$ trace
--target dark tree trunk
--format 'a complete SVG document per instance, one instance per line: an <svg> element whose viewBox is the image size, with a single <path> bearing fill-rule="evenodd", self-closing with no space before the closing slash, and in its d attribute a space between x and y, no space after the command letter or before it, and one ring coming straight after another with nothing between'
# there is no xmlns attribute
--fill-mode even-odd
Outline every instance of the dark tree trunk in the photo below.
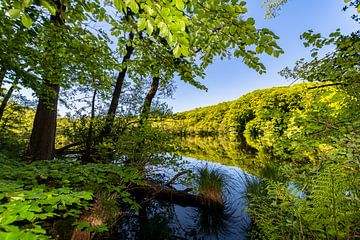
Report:
<svg viewBox="0 0 360 240"><path fill-rule="evenodd" d="M60 88L59 85L52 85L49 83L45 83L46 86L53 90L53 95L47 98L42 96L40 96L33 125L33 127L27 152L26 158L32 161L35 160L49 160L54 158L55 142L56 129L57 115L57 110L58 96Z"/></svg>
<svg viewBox="0 0 360 240"><path fill-rule="evenodd" d="M118 75L115 86L111 101L106 118L105 123L105 125L101 134L100 139L101 139L110 135L112 126L113 126L117 108L118 106L120 97L126 74L128 68L125 66L122 70ZM133 46L131 45L126 47L126 53L122 60L122 64L127 65L125 64L129 61L134 50ZM130 32L129 37L130 42L132 42L134 38L134 34Z"/></svg>
<svg viewBox="0 0 360 240"><path fill-rule="evenodd" d="M143 124L145 120L147 120L148 117L150 112L152 102L158 90L160 79L159 77L153 77L151 87L145 98L140 117L140 124Z"/></svg>
<svg viewBox="0 0 360 240"><path fill-rule="evenodd" d="M85 152L83 156L83 161L85 162L90 160L91 149L93 142L93 127L95 116L95 104L97 91L95 89L93 95L92 100L91 113L89 126L87 139L86 140L85 148Z"/></svg>
<svg viewBox="0 0 360 240"><path fill-rule="evenodd" d="M57 112L58 99L60 90L60 85L57 83L53 83L48 79L44 79L43 83L43 87L46 93L40 93L32 131L28 147L25 158L31 161L36 160L49 160L54 158L55 152L55 138L56 134ZM52 15L50 19L52 23L58 26L64 25L65 23L62 17L62 12L65 11L65 7L60 0L55 0L54 2L57 8L57 11L55 15Z"/></svg>
<svg viewBox="0 0 360 240"><path fill-rule="evenodd" d="M152 82L150 89L145 98L142 109L140 115L139 127L141 128L145 126L145 123L148 118L150 111L152 102L157 92L159 85L160 81L160 77L153 77ZM134 143L135 147L134 152L137 153L143 153L143 148L145 143L145 139L141 139L141 140ZM139 171L144 171L145 167L145 163L144 163L140 161L139 163L138 159L129 159L130 162L135 162Z"/></svg>
<svg viewBox="0 0 360 240"><path fill-rule="evenodd" d="M14 90L19 80L17 78L13 83L9 90L7 92L3 99L1 104L0 107L0 123L3 116L4 112L4 111L10 98L11 97Z"/></svg>

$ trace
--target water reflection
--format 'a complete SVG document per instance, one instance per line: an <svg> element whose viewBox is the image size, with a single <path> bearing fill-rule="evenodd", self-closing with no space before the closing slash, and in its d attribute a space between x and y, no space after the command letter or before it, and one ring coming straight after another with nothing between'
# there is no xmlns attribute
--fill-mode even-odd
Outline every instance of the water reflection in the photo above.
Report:
<svg viewBox="0 0 360 240"><path fill-rule="evenodd" d="M198 169L205 166L218 169L228 176L228 181L226 189L223 194L225 205L225 209L221 210L211 209L200 209L192 207L185 207L153 199L145 203L141 211L130 213L120 220L119 226L111 239L187 239L191 240L210 239L237 240L246 239L250 223L250 217L245 213L246 199L242 197L245 190L245 184L244 179L248 178L250 175L239 168L233 166L240 166L244 169L254 172L254 163L252 157L252 153L241 148L241 143L228 140L224 138L220 139L216 139L212 137L200 138L193 137L193 138L182 139L182 149L181 153L188 162L184 167L195 172ZM164 179L171 179L176 173L165 170L163 170ZM185 189L187 186L179 184L172 185L177 189ZM199 159L205 159L210 161L204 161Z"/></svg>
<svg viewBox="0 0 360 240"><path fill-rule="evenodd" d="M179 150L178 152L180 155L192 158L197 159L219 163L230 166L235 166L240 168L247 172L258 175L259 166L262 166L264 163L259 162L260 160L254 156L256 156L256 151L252 148L246 145L241 139L237 139L231 138L224 136L219 137L213 136L202 137L198 136L187 136L189 137L179 138L178 141Z"/></svg>

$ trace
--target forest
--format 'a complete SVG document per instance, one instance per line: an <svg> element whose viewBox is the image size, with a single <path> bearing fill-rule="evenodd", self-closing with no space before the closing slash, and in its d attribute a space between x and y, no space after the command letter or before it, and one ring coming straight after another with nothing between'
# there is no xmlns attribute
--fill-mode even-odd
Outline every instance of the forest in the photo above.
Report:
<svg viewBox="0 0 360 240"><path fill-rule="evenodd" d="M236 100L173 114L164 99L172 97L180 80L203 91L208 89L200 80L206 78L206 70L218 59L235 58L261 75L267 72L260 58L265 55L275 59L285 52L278 43L279 37L270 29L257 27L254 18L248 16L247 1L219 0L110 0L0 0L0 239L69 239L74 240L107 239L223 239L215 229L234 224L237 220L228 216L230 212L243 211L246 227L233 230L242 239L357 239L360 235L360 115L360 72L360 31L344 34L337 29L325 36L310 30L302 34L301 39L311 53L311 59L301 59L281 71L279 75L299 83L290 86L268 88L247 93ZM179 218L180 207L193 209L199 215L198 226L185 231L168 223L165 215ZM190 170L187 157L238 167L245 171L241 180L235 180L215 168L209 168L207 164ZM288 0L265 0L266 17L273 19ZM241 209L226 198L230 188L234 188L234 181L245 185L235 198L246 200ZM344 0L344 11L354 10L353 21L359 24L360 0Z"/></svg>

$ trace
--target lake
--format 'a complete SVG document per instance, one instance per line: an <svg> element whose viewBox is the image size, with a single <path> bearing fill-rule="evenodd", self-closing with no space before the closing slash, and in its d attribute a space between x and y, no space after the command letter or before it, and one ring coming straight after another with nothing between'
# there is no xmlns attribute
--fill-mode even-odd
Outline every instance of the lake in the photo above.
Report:
<svg viewBox="0 0 360 240"><path fill-rule="evenodd" d="M250 219L246 211L246 206L247 202L244 194L246 178L253 178L253 176L242 170L239 166L248 158L249 163L244 165L247 169L251 165L253 160L247 155L244 156L244 149L236 149L240 146L238 142L230 142L225 139L210 137L206 138L191 138L181 139L181 143L182 149L179 153L186 162L182 167L195 172L200 168L205 167L212 169L216 169L227 176L226 186L223 192L223 196L225 201L225 211L219 212L210 209L204 210L192 207L184 207L166 202L152 200L146 204L145 210L141 211L137 214L128 216L121 219L118 230L113 239L137 239L141 230L148 240L153 239L226 239L231 240L242 239L246 239L250 224ZM164 179L170 179L177 173L167 169L160 170ZM181 191L188 186L178 183L172 186ZM145 221L139 219L138 215L145 216Z"/></svg>

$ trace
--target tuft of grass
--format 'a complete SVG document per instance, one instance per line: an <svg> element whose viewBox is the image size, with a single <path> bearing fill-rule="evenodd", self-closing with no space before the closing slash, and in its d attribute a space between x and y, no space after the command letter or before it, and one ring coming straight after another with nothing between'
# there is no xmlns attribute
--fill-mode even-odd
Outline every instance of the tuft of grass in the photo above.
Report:
<svg viewBox="0 0 360 240"><path fill-rule="evenodd" d="M206 164L206 166L198 169L198 176L197 181L199 189L199 193L207 199L210 199L220 204L223 204L223 190L225 189L227 180L227 176L218 169L213 168L209 168Z"/></svg>

